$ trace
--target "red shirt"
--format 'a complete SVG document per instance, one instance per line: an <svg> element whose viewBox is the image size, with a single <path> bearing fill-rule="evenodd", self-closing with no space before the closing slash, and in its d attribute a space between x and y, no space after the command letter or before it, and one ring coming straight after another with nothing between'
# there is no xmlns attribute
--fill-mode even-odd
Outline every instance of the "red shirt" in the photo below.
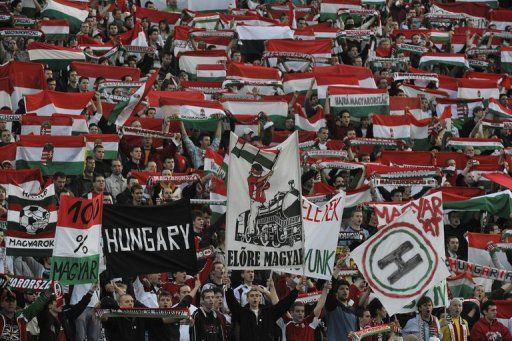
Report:
<svg viewBox="0 0 512 341"><path fill-rule="evenodd" d="M264 190L269 188L270 184L266 181L262 181L258 182L259 179L260 181L260 177L255 177L257 176L250 175L247 180L249 187L249 194L250 198L256 201L261 203L265 203L266 201Z"/></svg>
<svg viewBox="0 0 512 341"><path fill-rule="evenodd" d="M309 315L300 323L295 322L286 317L284 317L277 321L278 325L280 326L287 341L314 341L314 332L317 327L320 323L320 319L314 317L314 315Z"/></svg>
<svg viewBox="0 0 512 341"><path fill-rule="evenodd" d="M486 341L491 340L512 341L512 337L508 328L501 323L494 319L491 325L485 318L481 318L473 327L471 330L470 335L472 341Z"/></svg>

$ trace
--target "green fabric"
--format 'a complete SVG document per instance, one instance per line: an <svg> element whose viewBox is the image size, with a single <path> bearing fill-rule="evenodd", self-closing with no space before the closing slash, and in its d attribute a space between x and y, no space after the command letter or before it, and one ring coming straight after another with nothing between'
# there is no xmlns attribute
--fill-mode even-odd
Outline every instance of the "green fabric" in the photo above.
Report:
<svg viewBox="0 0 512 341"><path fill-rule="evenodd" d="M49 298L44 294L46 293L42 293L34 302L27 307L21 310L17 311L15 315L16 315L17 318L24 318L27 322L31 320L39 314L44 308L49 300Z"/></svg>
<svg viewBox="0 0 512 341"><path fill-rule="evenodd" d="M443 203L443 210L468 211L487 211L489 214L496 215L503 218L509 218L512 212L512 192L509 190L473 198L463 201L447 202Z"/></svg>

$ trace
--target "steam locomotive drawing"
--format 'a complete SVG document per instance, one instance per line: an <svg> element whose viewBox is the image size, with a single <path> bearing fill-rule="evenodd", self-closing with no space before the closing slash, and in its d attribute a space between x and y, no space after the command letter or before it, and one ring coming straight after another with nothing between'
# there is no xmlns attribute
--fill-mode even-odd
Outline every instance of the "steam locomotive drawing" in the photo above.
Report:
<svg viewBox="0 0 512 341"><path fill-rule="evenodd" d="M300 194L298 190L294 188L294 181L292 180L287 183L291 188L287 191L279 191L265 206L264 204L259 207L254 226L250 226L250 210L244 211L237 217L235 241L243 242L263 246L279 247L287 245L291 247L298 241L302 241L301 207Z"/></svg>

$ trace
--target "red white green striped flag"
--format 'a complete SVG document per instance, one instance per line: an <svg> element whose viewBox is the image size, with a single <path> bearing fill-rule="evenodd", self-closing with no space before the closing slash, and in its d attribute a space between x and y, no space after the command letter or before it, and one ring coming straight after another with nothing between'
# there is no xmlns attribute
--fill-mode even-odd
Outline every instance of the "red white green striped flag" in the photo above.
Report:
<svg viewBox="0 0 512 341"><path fill-rule="evenodd" d="M180 70L185 71L192 79L196 79L197 75L197 66L201 64L214 64L227 63L228 57L225 51L206 50L208 51L189 51L181 52L178 57L179 59L179 66Z"/></svg>
<svg viewBox="0 0 512 341"><path fill-rule="evenodd" d="M458 82L458 93L456 97L466 99L473 99L478 98L482 99L487 100L492 97L495 98L499 98L500 93L497 82L492 80L470 79L459 79Z"/></svg>
<svg viewBox="0 0 512 341"><path fill-rule="evenodd" d="M315 77L313 72L309 72L307 73L286 73L283 78L283 90L285 94L289 94L297 92L301 93L305 93L309 88L311 84Z"/></svg>
<svg viewBox="0 0 512 341"><path fill-rule="evenodd" d="M373 133L375 138L383 138L406 139L410 139L411 135L410 118L406 115L397 116L385 115L372 115L373 129Z"/></svg>
<svg viewBox="0 0 512 341"><path fill-rule="evenodd" d="M21 136L17 144L16 157L16 169L24 169L39 168L44 176L52 175L60 171L68 175L79 175L83 173L85 158L85 140L83 136L46 136L43 140L40 136L30 135Z"/></svg>
<svg viewBox="0 0 512 341"><path fill-rule="evenodd" d="M31 134L36 135L67 136L73 135L72 134L73 119L69 116L52 115L51 117L45 116L39 116L35 114L26 114L22 115L21 126L21 135L27 135Z"/></svg>
<svg viewBox="0 0 512 341"><path fill-rule="evenodd" d="M446 146L447 148L451 148L463 150L467 146L472 146L476 149L481 150L490 150L503 149L502 139L496 138L491 138L487 139L483 138L451 138L447 141Z"/></svg>
<svg viewBox="0 0 512 341"><path fill-rule="evenodd" d="M46 87L46 83L42 65L37 63L11 61L3 65L0 65L0 78L8 78L10 85L9 91L11 95L12 109L15 110L18 108L18 101L27 95L39 92Z"/></svg>
<svg viewBox="0 0 512 341"><path fill-rule="evenodd" d="M64 285L72 285L90 283L97 283L99 279L99 268L102 214L103 210L103 195L98 195L91 199L92 200L66 196L60 199L57 224L55 231L54 245L51 263L50 278Z"/></svg>
<svg viewBox="0 0 512 341"><path fill-rule="evenodd" d="M475 284L472 277L469 273L463 272L447 278L447 284L453 297L460 297L467 298L473 296L473 291Z"/></svg>
<svg viewBox="0 0 512 341"><path fill-rule="evenodd" d="M422 116L421 103L421 99L417 97L412 97L414 98L407 97L391 96L389 99L390 115L405 115L407 109L418 119L426 118Z"/></svg>
<svg viewBox="0 0 512 341"><path fill-rule="evenodd" d="M93 150L96 145L103 145L105 153L103 158L107 160L112 160L117 159L118 155L119 145L119 136L115 134L85 134L86 142L86 148L87 156L93 156Z"/></svg>
<svg viewBox="0 0 512 341"><path fill-rule="evenodd" d="M89 78L89 89L92 90L95 82L96 78L100 77L104 77L108 81L121 81L121 79L129 75L135 83L140 80L140 69L136 68L119 66L113 66L97 64L93 64L85 62L72 62L70 65L71 70L77 71L78 75Z"/></svg>
<svg viewBox="0 0 512 341"><path fill-rule="evenodd" d="M47 0L44 8L42 9L41 14L42 17L47 17L51 19L64 19L68 20L71 32L76 34L80 29L81 23L83 23L89 14L88 7L88 3L78 3L65 0Z"/></svg>
<svg viewBox="0 0 512 341"><path fill-rule="evenodd" d="M204 169L206 174L211 173L222 180L226 179L228 173L229 155L228 153L224 158L219 154L210 148L206 148L205 157Z"/></svg>
<svg viewBox="0 0 512 341"><path fill-rule="evenodd" d="M500 104L499 101L493 98L490 98L488 107L489 113L491 113L494 117L495 118L501 119L505 119L509 120L512 119L512 110L505 107Z"/></svg>
<svg viewBox="0 0 512 341"><path fill-rule="evenodd" d="M40 192L43 181L40 169L27 169L23 170L9 169L0 169L0 183L5 189L10 184L16 185L20 187L25 191L30 194L35 194Z"/></svg>
<svg viewBox="0 0 512 341"><path fill-rule="evenodd" d="M151 89L158 75L158 72L154 72L148 80L126 101L118 103L110 113L109 117L109 121L119 126L123 126L128 119L129 119L137 105L147 96L147 94Z"/></svg>
<svg viewBox="0 0 512 341"><path fill-rule="evenodd" d="M165 20L170 25L174 26L181 16L181 12L171 12L159 10L155 10L147 8L135 6L135 13L138 18L148 18L151 24L152 25L159 26L160 21Z"/></svg>
<svg viewBox="0 0 512 341"><path fill-rule="evenodd" d="M427 67L433 65L437 65L441 64L443 65L463 67L469 70L469 65L467 60L464 54L446 53L424 53L421 57L419 64L420 68Z"/></svg>
<svg viewBox="0 0 512 341"><path fill-rule="evenodd" d="M304 131L311 131L318 132L320 128L325 127L326 125L326 121L324 111L322 110L317 111L313 116L309 117L308 118L304 111L302 107L295 109L295 128Z"/></svg>
<svg viewBox="0 0 512 341"><path fill-rule="evenodd" d="M65 19L55 19L53 20L42 20L40 24L40 30L44 33L46 41L50 41L67 40L69 33L69 22Z"/></svg>
<svg viewBox="0 0 512 341"><path fill-rule="evenodd" d="M176 113L188 128L194 128L202 130L213 131L216 129L217 123L220 118L225 116L225 112L223 106L217 101L197 100L193 100L161 97L159 101L159 106L163 114L167 117Z"/></svg>
<svg viewBox="0 0 512 341"><path fill-rule="evenodd" d="M359 80L355 77L347 75L348 76L334 75L329 75L321 73L317 73L313 72L315 76L315 83L313 89L316 89L318 97L321 103L325 103L327 96L327 91L329 87L339 86L354 87L359 87Z"/></svg>
<svg viewBox="0 0 512 341"><path fill-rule="evenodd" d="M48 90L44 90L34 94L25 96L25 107L27 113L34 113L40 116L50 116L55 113L73 115L80 115L88 105L94 95L94 92L76 93L60 92Z"/></svg>
<svg viewBox="0 0 512 341"><path fill-rule="evenodd" d="M502 48L501 46L501 71L504 72L512 72L512 47L507 46L503 46Z"/></svg>
<svg viewBox="0 0 512 341"><path fill-rule="evenodd" d="M199 81L223 81L226 77L226 69L225 65L221 64L200 64L196 66L196 76Z"/></svg>
<svg viewBox="0 0 512 341"><path fill-rule="evenodd" d="M325 21L329 19L336 20L338 16L338 11L341 9L362 9L361 2L358 0L352 0L348 1L344 0L325 0L321 2L320 9L320 16L319 21Z"/></svg>
<svg viewBox="0 0 512 341"><path fill-rule="evenodd" d="M306 60L312 60L314 64L320 63L321 64L330 61L332 49L332 40L330 39L307 40L281 39L269 40L266 43L266 51L269 55L269 65L275 67L277 64L278 57L291 57L304 58L304 62L286 62L286 64L290 70L299 71L303 67Z"/></svg>
<svg viewBox="0 0 512 341"><path fill-rule="evenodd" d="M85 61L85 55L82 50L73 48L61 47L51 44L40 42L36 42L34 41L29 44L27 48L30 60L30 61L48 65L51 69L56 70L66 69L72 61Z"/></svg>
<svg viewBox="0 0 512 341"><path fill-rule="evenodd" d="M377 88L373 74L371 70L366 67L362 67L347 65L337 65L322 67L318 67L313 69L316 78L319 75L333 75L346 77L351 78L353 77L357 79L359 83L359 87L364 88L371 88L375 89Z"/></svg>
<svg viewBox="0 0 512 341"><path fill-rule="evenodd" d="M259 112L263 112L269 116L277 128L284 128L284 124L288 113L288 104L285 99L269 97L261 100L241 100L223 99L221 102L225 110L229 110L238 121L245 123L253 123L257 120Z"/></svg>
<svg viewBox="0 0 512 341"><path fill-rule="evenodd" d="M120 42L121 44L129 46L138 46L147 47L148 45L145 33L140 23L136 21L133 29L121 34L117 36L115 40Z"/></svg>
<svg viewBox="0 0 512 341"><path fill-rule="evenodd" d="M221 179L215 176L211 177L210 196L210 200L219 201L227 201L227 188L225 182ZM217 204L215 205L211 204L210 208L212 212L211 219L211 224L216 223L226 212L227 207L226 204L221 205Z"/></svg>

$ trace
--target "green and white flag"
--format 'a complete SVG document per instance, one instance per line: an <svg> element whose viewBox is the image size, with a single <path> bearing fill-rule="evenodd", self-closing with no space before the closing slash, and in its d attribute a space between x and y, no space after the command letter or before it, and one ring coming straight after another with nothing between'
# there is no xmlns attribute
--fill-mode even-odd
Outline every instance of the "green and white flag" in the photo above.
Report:
<svg viewBox="0 0 512 341"><path fill-rule="evenodd" d="M93 150L96 145L100 145L104 147L104 160L112 160L117 159L118 155L119 145L119 136L114 134L86 134L85 136L86 140L87 156L93 156Z"/></svg>
<svg viewBox="0 0 512 341"><path fill-rule="evenodd" d="M488 109L489 113L493 115L494 118L511 120L512 118L512 110L509 109L501 105L498 100L494 99L495 98L490 98L489 101Z"/></svg>
<svg viewBox="0 0 512 341"><path fill-rule="evenodd" d="M82 50L73 48L61 47L41 42L36 42L34 41L28 45L27 49L28 51L30 61L48 65L52 70L62 70L67 68L72 61L81 61L85 62L86 58Z"/></svg>
<svg viewBox="0 0 512 341"><path fill-rule="evenodd" d="M497 138L491 138L487 139L483 138L452 138L447 141L446 146L447 148L451 148L463 150L467 146L472 146L476 149L483 151L501 149L505 148L504 147L501 139Z"/></svg>
<svg viewBox="0 0 512 341"><path fill-rule="evenodd" d="M64 285L68 284L70 285L90 283L97 283L99 278L100 246L103 203L103 196L99 195L90 200L88 199L75 198L67 196L61 198L60 202L53 254L51 261L51 267L50 278Z"/></svg>
<svg viewBox="0 0 512 341"><path fill-rule="evenodd" d="M512 47L503 46L502 48L501 46L501 72L505 72L509 73L512 72Z"/></svg>
<svg viewBox="0 0 512 341"><path fill-rule="evenodd" d="M179 98L171 98L161 97L159 100L159 105L164 117L170 116L176 114L179 116L180 120L185 123L186 128L191 129L197 129L205 131L215 131L219 119L225 117L225 112L223 106L217 101L200 100Z"/></svg>
<svg viewBox="0 0 512 341"><path fill-rule="evenodd" d="M486 211L492 215L497 215L500 217L508 219L512 213L512 192L508 190L498 192L472 198L467 200L461 201L443 202L443 209L446 213L450 211Z"/></svg>
<svg viewBox="0 0 512 341"><path fill-rule="evenodd" d="M158 72L154 72L144 85L139 88L128 100L118 103L111 112L108 119L110 123L114 123L118 126L123 126L130 117L134 111L136 107L142 100L152 88L154 82L158 76Z"/></svg>
<svg viewBox="0 0 512 341"><path fill-rule="evenodd" d="M421 57L419 64L420 68L428 67L432 65L437 65L442 64L442 65L462 67L468 69L469 69L469 65L467 60L464 54L442 53L424 53Z"/></svg>
<svg viewBox="0 0 512 341"><path fill-rule="evenodd" d="M349 87L328 87L328 98L331 110L334 115L339 115L342 111L346 110L351 113L351 117L358 121L361 117L366 117L372 114L389 114L389 95L386 89L359 88Z"/></svg>

